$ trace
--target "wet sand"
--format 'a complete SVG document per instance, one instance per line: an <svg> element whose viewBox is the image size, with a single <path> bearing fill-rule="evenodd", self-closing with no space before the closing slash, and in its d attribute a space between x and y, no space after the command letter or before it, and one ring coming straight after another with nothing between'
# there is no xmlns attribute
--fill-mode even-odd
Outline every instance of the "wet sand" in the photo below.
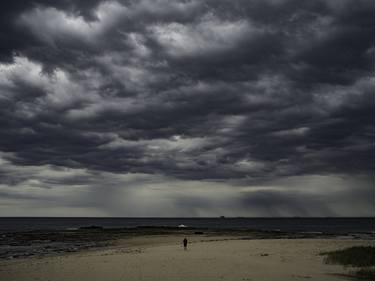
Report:
<svg viewBox="0 0 375 281"><path fill-rule="evenodd" d="M99 250L82 252L60 256L11 260L4 260L0 262L0 280L13 281L33 280L54 281L70 280L79 281L142 280L146 281L157 280L203 280L245 280L249 281L318 280L323 281L348 280L343 274L347 273L342 266L324 264L323 257L319 255L320 252L338 249L356 245L375 245L375 241L338 239L282 239L240 240L229 237L192 237L187 250L183 250L181 243L182 237L178 236L145 236L118 241L114 247Z"/></svg>

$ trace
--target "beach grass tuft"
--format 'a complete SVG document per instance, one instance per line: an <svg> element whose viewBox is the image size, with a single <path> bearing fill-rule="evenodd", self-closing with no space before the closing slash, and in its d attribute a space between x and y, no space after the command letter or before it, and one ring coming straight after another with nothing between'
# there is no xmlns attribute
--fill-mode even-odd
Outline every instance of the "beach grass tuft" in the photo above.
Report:
<svg viewBox="0 0 375 281"><path fill-rule="evenodd" d="M324 252L320 254L326 256L324 261L328 264L340 264L346 267L350 266L353 267L360 268L349 273L359 279L368 280L375 280L375 269L370 267L375 266L375 247L371 246L355 246L357 247L346 248L346 249L329 252Z"/></svg>
<svg viewBox="0 0 375 281"><path fill-rule="evenodd" d="M345 266L362 267L375 266L375 247L371 246L358 246L340 250L334 251L321 253L321 255L326 255L325 262L329 264L340 264Z"/></svg>

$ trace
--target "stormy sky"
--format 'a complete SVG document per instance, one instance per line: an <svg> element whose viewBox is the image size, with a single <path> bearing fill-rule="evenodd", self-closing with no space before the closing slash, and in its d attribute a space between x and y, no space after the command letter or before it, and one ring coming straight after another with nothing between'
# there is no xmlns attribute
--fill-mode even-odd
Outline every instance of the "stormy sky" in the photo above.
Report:
<svg viewBox="0 0 375 281"><path fill-rule="evenodd" d="M317 0L311 1L289 0L131 0L127 1L77 0L34 0L30 1L3 1L0 5L0 216L313 216L375 216L375 34L375 0Z"/></svg>

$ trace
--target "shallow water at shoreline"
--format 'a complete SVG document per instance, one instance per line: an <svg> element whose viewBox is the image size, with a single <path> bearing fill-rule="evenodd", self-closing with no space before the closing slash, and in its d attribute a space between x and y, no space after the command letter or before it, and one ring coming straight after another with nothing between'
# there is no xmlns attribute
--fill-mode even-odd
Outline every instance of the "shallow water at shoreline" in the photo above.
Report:
<svg viewBox="0 0 375 281"><path fill-rule="evenodd" d="M231 229L233 230L218 229L179 227L148 227L126 228L103 228L96 225L91 227L85 227L75 230L44 230L17 232L7 232L0 235L0 259L8 259L54 255L108 246L114 245L119 241L127 240L136 237L174 236L177 237L182 235L205 238L219 236L219 237L230 236L243 240L262 239L288 239L309 238L350 239L375 240L375 234L371 233L341 234L337 234L309 231L311 232L292 232Z"/></svg>

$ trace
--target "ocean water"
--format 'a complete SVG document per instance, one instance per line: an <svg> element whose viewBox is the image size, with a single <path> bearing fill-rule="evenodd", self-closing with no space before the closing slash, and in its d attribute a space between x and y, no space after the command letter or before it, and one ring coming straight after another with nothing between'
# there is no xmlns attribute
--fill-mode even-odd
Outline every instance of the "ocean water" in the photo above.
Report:
<svg viewBox="0 0 375 281"><path fill-rule="evenodd" d="M242 229L273 230L291 232L317 232L338 234L351 233L370 233L375 234L375 218L58 218L8 217L0 217L0 233L9 232L15 232L37 230L54 230L75 229L84 226L101 226L105 228L131 228L143 226L160 226L175 227L181 224L190 227L198 228L221 229Z"/></svg>

